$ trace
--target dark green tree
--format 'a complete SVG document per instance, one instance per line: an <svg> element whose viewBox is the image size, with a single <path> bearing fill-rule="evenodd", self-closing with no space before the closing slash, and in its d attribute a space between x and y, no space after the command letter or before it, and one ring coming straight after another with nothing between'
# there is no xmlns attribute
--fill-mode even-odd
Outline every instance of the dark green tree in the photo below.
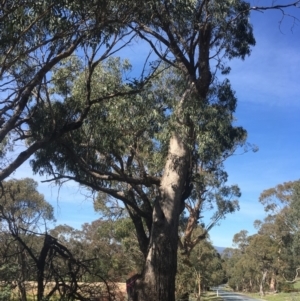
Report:
<svg viewBox="0 0 300 301"><path fill-rule="evenodd" d="M225 267L227 280L228 285L235 291L239 291L240 289L243 285L244 274L242 266L237 264L240 260L242 256L241 252L239 249L235 248L226 248L223 253L222 256L224 262L223 266Z"/></svg>
<svg viewBox="0 0 300 301"><path fill-rule="evenodd" d="M279 248L277 243L269 235L257 234L251 236L247 236L247 231L243 230L234 236L234 242L239 248L236 250L232 250L226 257L227 274L229 279L228 281L230 286L237 291L259 291L260 295L263 296L271 278L278 258L278 252Z"/></svg>

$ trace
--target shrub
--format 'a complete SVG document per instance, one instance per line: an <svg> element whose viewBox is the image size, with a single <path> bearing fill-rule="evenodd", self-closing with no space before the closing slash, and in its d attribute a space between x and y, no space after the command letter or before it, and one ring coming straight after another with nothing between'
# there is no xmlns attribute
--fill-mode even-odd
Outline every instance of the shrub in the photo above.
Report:
<svg viewBox="0 0 300 301"><path fill-rule="evenodd" d="M294 287L293 283L289 283L285 282L283 283L279 283L278 288L279 291L282 292L288 293L296 291Z"/></svg>

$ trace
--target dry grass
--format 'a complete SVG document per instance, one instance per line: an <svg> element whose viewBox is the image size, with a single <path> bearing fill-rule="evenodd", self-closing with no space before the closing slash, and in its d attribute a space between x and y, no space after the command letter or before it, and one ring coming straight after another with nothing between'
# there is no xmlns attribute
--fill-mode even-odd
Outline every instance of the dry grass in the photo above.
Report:
<svg viewBox="0 0 300 301"><path fill-rule="evenodd" d="M292 292L293 293L284 293L268 294L263 297L260 297L258 293L252 294L246 294L247 296L251 296L251 297L260 299L268 301L300 301L300 293L296 293Z"/></svg>
<svg viewBox="0 0 300 301"><path fill-rule="evenodd" d="M127 295L126 290L126 283L108 283L108 289L106 284L102 282L90 283L83 282L79 282L78 285L80 287L79 291L84 295L88 296L99 297L107 294L108 290L115 293L118 297L117 300L125 300L125 296ZM27 294L29 300L36 300L37 292L37 283L33 281L26 281L25 284ZM19 295L17 286L11 293L11 300L17 300ZM52 282L46 284L45 289L45 294L49 293L56 283Z"/></svg>
<svg viewBox="0 0 300 301"><path fill-rule="evenodd" d="M201 301L222 301L222 298L218 296L217 295L215 292L208 292L204 293L201 297Z"/></svg>

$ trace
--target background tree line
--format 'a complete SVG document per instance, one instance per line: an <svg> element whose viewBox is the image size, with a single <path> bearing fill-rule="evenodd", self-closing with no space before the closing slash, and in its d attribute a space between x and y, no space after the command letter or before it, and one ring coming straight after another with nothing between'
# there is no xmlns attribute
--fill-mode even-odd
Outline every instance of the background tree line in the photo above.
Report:
<svg viewBox="0 0 300 301"><path fill-rule="evenodd" d="M25 301L35 298L42 300L52 298L62 300L89 300L94 297L104 296L113 300L123 300L118 293L119 289L114 283L123 282L140 270L143 264L143 256L140 250L132 221L125 212L116 219L108 208L103 207L103 203L98 200L95 204L95 208L99 213L101 217L97 220L82 225L81 229L75 229L67 225L60 225L53 227L55 220L52 207L37 190L37 183L29 177L21 180L11 180L3 182L3 188L0 205L0 231L1 249L0 258L1 268L0 273L1 289L0 300L18 299ZM192 292L200 297L202 290L206 290L209 286L218 285L226 280L225 272L222 259L209 240L203 240L191 253L188 263L185 254L179 256L176 294L180 299ZM102 287L94 287L90 284L102 282ZM201 234L203 230L200 226L196 232Z"/></svg>
<svg viewBox="0 0 300 301"><path fill-rule="evenodd" d="M99 196L95 201L95 209L102 217L89 224L83 224L81 230L65 225L51 226L55 220L52 207L37 190L37 183L31 179L27 178L22 180L11 180L3 182L0 210L1 268L0 272L1 290L0 298L4 300L18 296L21 301L28 301L34 295L40 300L52 297L68 300L86 300L93 297L108 296L113 300L121 297L115 293L119 290L110 284L118 282L124 282L132 275L140 271L143 264L143 255L139 247L133 224L127 212L118 207L113 213ZM178 269L176 280L176 297L183 299L191 295L196 297L200 300L202 292L214 286L226 283L236 291L260 292L262 296L267 291L293 291L293 285L298 279L298 272L300 268L299 253L299 217L300 181L284 183L262 192L259 200L264 206L267 216L263 221L255 221L258 232L250 237L245 229L234 235L233 241L237 248L227 248L220 256L207 238L203 239L186 257L185 250L179 248ZM192 237L197 237L203 233L203 225L198 225ZM88 285L97 282L107 283L107 287L97 288ZM30 282L37 283L33 291ZM183 230L186 218L182 215ZM184 238L184 230L179 236Z"/></svg>
<svg viewBox="0 0 300 301"><path fill-rule="evenodd" d="M82 229L78 230L66 225L53 226L54 219L52 207L36 189L38 184L31 179L27 178L22 180L11 180L3 182L3 188L0 205L0 231L1 249L0 253L1 268L0 272L1 290L0 296L1 300L18 299L25 301L35 298L42 300L52 298L60 300L86 300L103 295L112 300L116 298L115 293L119 290L110 285L115 282L124 282L130 273L136 270L141 261L139 252L131 223L127 216L116 221L109 219L100 219L88 224L82 225ZM92 287L88 284L102 282L102 287Z"/></svg>
<svg viewBox="0 0 300 301"><path fill-rule="evenodd" d="M234 235L233 242L237 248L229 248L224 251L223 257L225 261L228 280L229 285L235 290L240 291L250 291L254 292L259 291L261 295L264 295L266 290L271 292L282 291L293 291L293 283L297 282L300 268L299 254L300 250L299 230L300 210L300 181L293 181L284 183L262 192L259 200L265 208L267 215L263 221L257 220L254 223L258 231L253 235L249 235L245 229Z"/></svg>

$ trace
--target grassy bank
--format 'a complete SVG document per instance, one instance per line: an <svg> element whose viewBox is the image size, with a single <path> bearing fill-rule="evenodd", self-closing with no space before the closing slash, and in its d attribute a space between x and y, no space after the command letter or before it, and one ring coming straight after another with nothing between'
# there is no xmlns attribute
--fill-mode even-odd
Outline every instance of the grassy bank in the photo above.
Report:
<svg viewBox="0 0 300 301"><path fill-rule="evenodd" d="M275 294L266 294L262 299L269 301L300 301L300 279L297 279L299 280L292 285L295 290L298 290L298 292L294 292L284 293L283 292Z"/></svg>
<svg viewBox="0 0 300 301"><path fill-rule="evenodd" d="M298 292L292 292L286 293L282 292L278 293L267 293L264 297L260 297L259 293L245 293L243 292L242 294L258 299L269 301L300 301L300 283L300 279L299 277L298 281L293 284L293 288L297 290L299 290Z"/></svg>
<svg viewBox="0 0 300 301"><path fill-rule="evenodd" d="M214 292L206 292L201 294L201 301L222 301L222 298L217 296L218 295ZM195 297L190 296L189 299L189 301L197 301L197 298ZM181 299L177 300L180 301L180 300Z"/></svg>
<svg viewBox="0 0 300 301"><path fill-rule="evenodd" d="M263 297L260 297L258 293L252 294L246 294L244 295L250 296L254 298L260 299L268 301L300 301L300 293L295 293L291 292L293 293L282 293L272 294L268 294Z"/></svg>
<svg viewBox="0 0 300 301"><path fill-rule="evenodd" d="M214 292L208 292L204 293L201 297L201 301L222 301L222 298L218 297L216 293Z"/></svg>

